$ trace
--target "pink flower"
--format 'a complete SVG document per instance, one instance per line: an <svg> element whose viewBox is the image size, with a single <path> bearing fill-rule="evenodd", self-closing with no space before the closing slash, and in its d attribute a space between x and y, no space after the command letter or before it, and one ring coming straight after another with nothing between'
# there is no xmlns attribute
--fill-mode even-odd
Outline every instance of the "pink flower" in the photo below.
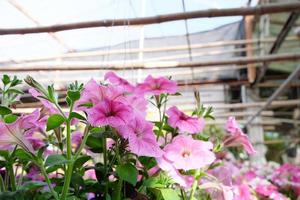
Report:
<svg viewBox="0 0 300 200"><path fill-rule="evenodd" d="M153 124L139 117L134 117L136 118L131 121L126 126L122 126L118 128L119 132L124 138L128 138L130 151L134 153L139 156L161 157L162 153L162 152L157 143L156 140L153 130Z"/></svg>
<svg viewBox="0 0 300 200"><path fill-rule="evenodd" d="M135 95L126 96L126 99L124 99L123 103L131 107L132 107L134 114L139 116L141 117L145 117L146 115L147 106L148 102L143 96L137 95L133 94Z"/></svg>
<svg viewBox="0 0 300 200"><path fill-rule="evenodd" d="M126 80L122 78L121 78L114 73L115 72L110 71L105 74L104 78L114 85L121 87L124 91L132 93L134 91L135 87L132 85Z"/></svg>
<svg viewBox="0 0 300 200"><path fill-rule="evenodd" d="M76 146L74 147L76 148L81 144L83 135L80 131L74 131L71 136L72 145Z"/></svg>
<svg viewBox="0 0 300 200"><path fill-rule="evenodd" d="M166 111L166 113L169 117L168 122L169 125L174 128L178 128L181 133L185 133L184 132L192 134L198 133L202 131L205 125L205 122L203 118L191 117L187 115L180 111L177 107L173 106Z"/></svg>
<svg viewBox="0 0 300 200"><path fill-rule="evenodd" d="M37 181L43 181L44 179L45 178L41 175L40 170L37 166L33 165L34 166L31 166L28 173L27 172L27 177L32 180Z"/></svg>
<svg viewBox="0 0 300 200"><path fill-rule="evenodd" d="M117 127L124 125L130 120L131 120L132 112L131 108L120 102L106 99L105 99L88 110L87 109L89 123L94 126L102 126L109 125L116 128Z"/></svg>
<svg viewBox="0 0 300 200"><path fill-rule="evenodd" d="M28 152L34 153L34 150L32 146L29 141L25 138L24 134L24 130L21 128L20 124L20 118L14 122L10 124L7 124L3 122L0 122L0 148L3 149L11 149L13 145L18 145Z"/></svg>
<svg viewBox="0 0 300 200"><path fill-rule="evenodd" d="M251 154L256 153L256 152L251 143L247 135L243 133L243 131L239 128L237 123L236 122L234 117L229 117L227 122L226 125L226 129L230 134L231 135L227 137L224 142L223 141L224 146L230 147L231 146L235 146L240 144L243 146L247 153Z"/></svg>
<svg viewBox="0 0 300 200"><path fill-rule="evenodd" d="M159 167L163 170L167 172L167 174L171 177L173 181L181 186L181 187L186 188L190 188L192 185L194 180L193 176L187 175L182 175L179 171L179 170L174 167L171 162L167 160L163 155L162 157L156 158L157 163Z"/></svg>
<svg viewBox="0 0 300 200"><path fill-rule="evenodd" d="M194 140L192 137L181 135L175 137L171 143L165 146L164 150L165 152L163 156L166 160L170 161L175 168L178 169L188 170L201 168L209 165L215 161L215 154L211 151L214 145L210 142L207 142L198 140Z"/></svg>
<svg viewBox="0 0 300 200"><path fill-rule="evenodd" d="M37 109L32 112L32 113L22 116L21 120L20 121L21 124L20 125L22 128L27 130L27 134L29 132L33 132L38 131L39 133L42 129L42 132L45 128L46 123L47 121L46 117L42 117L39 110Z"/></svg>
<svg viewBox="0 0 300 200"><path fill-rule="evenodd" d="M139 84L138 83L137 89L138 93L143 93L141 94L148 93L156 95L159 95L163 93L175 94L177 90L177 85L176 81L173 81L168 79L164 77L153 78L150 74L145 80L143 83Z"/></svg>
<svg viewBox="0 0 300 200"><path fill-rule="evenodd" d="M90 169L90 170L85 171L84 177L88 179L98 180L97 179L96 174L94 169Z"/></svg>
<svg viewBox="0 0 300 200"><path fill-rule="evenodd" d="M258 184L255 189L256 192L261 195L267 197L269 197L272 193L277 192L277 187L271 184Z"/></svg>
<svg viewBox="0 0 300 200"><path fill-rule="evenodd" d="M243 184L235 186L235 191L234 189L235 196L234 200L253 200L252 196L251 195L250 188L246 185Z"/></svg>

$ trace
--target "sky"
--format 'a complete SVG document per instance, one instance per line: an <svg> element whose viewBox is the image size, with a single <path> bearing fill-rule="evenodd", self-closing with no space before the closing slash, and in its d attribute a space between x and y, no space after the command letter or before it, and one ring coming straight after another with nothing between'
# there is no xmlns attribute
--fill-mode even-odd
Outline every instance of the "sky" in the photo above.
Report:
<svg viewBox="0 0 300 200"><path fill-rule="evenodd" d="M34 27L36 25L13 6L9 1L14 1L18 4L41 24L46 25L61 24L75 22L107 19L130 18L145 16L152 16L183 11L182 0L0 0L0 13L2 20L0 20L0 28ZM94 28L66 31L56 33L56 36L67 44L71 48L80 51L87 50L103 46L109 46L131 40L138 39L141 33L142 27L138 26L133 27L123 26L124 27L101 28ZM0 36L0 61L10 59L24 59L28 58L61 54L68 50L60 45L46 33L40 34L14 35ZM185 30L184 21L178 21L144 26L144 35L146 38L153 37L166 37L172 35L180 35L185 34ZM185 0L186 7L186 11L203 10L211 8L228 8L246 6L248 0ZM190 33L203 31L212 29L222 25L237 21L242 17L219 17L217 18L205 18L188 20L188 26ZM252 0L253 5L257 4L257 0ZM144 13L142 11L144 4Z"/></svg>

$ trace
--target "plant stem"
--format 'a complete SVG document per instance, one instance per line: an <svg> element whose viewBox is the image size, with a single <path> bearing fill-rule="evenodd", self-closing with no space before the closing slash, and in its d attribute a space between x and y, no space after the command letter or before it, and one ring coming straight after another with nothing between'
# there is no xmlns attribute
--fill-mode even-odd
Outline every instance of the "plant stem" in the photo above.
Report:
<svg viewBox="0 0 300 200"><path fill-rule="evenodd" d="M193 200L194 199L194 195L197 187L198 185L198 181L200 173L200 169L198 169L195 174L194 177L195 179L194 180L190 194L189 200Z"/></svg>
<svg viewBox="0 0 300 200"><path fill-rule="evenodd" d="M117 186L117 192L116 190L117 193L116 200L121 200L121 195L123 180L120 178L119 178Z"/></svg>
<svg viewBox="0 0 300 200"><path fill-rule="evenodd" d="M56 200L58 200L58 196L56 192L54 190L51 184L51 182L45 169L43 164L41 164L39 165L41 172L45 178L46 183L47 183L50 190L53 196Z"/></svg>
<svg viewBox="0 0 300 200"><path fill-rule="evenodd" d="M103 160L104 168L105 188L105 199L108 193L108 186L107 171L107 150L106 137L104 133L103 140Z"/></svg>
<svg viewBox="0 0 300 200"><path fill-rule="evenodd" d="M0 191L3 192L5 191L5 186L4 181L2 177L2 175L0 175Z"/></svg>
<svg viewBox="0 0 300 200"><path fill-rule="evenodd" d="M123 180L119 177L117 188L117 196L116 200L121 200L121 195L123 183ZM116 141L116 154L118 162L118 165L121 165L122 163L122 161L120 157L119 148L118 141Z"/></svg>
<svg viewBox="0 0 300 200"><path fill-rule="evenodd" d="M75 162L79 156L84 147L88 137L88 133L90 128L90 124L87 124L84 131L83 136L82 142L81 143L76 153L75 152L74 160L73 158L74 162Z"/></svg>
<svg viewBox="0 0 300 200"><path fill-rule="evenodd" d="M71 137L70 120L67 120L66 126L67 128L67 138L66 136L67 144L67 158L69 162L67 168L66 174L65 175L65 179L63 187L62 194L60 199L63 200L65 200L68 192L71 180L73 170L73 166L74 162L72 159L72 154Z"/></svg>
<svg viewBox="0 0 300 200"><path fill-rule="evenodd" d="M16 186L15 175L13 170L13 166L10 162L7 167L8 172L9 174L11 186L11 190L14 191L16 191Z"/></svg>
<svg viewBox="0 0 300 200"><path fill-rule="evenodd" d="M181 190L181 195L183 200L186 200L186 193L185 192L181 187L180 192Z"/></svg>

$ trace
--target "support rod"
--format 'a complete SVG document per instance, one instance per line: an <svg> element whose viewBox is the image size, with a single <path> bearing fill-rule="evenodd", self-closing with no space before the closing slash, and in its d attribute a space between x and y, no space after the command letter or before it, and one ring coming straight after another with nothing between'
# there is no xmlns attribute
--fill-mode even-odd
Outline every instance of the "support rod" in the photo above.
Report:
<svg viewBox="0 0 300 200"><path fill-rule="evenodd" d="M271 95L263 106L248 120L245 126L247 126L251 124L256 117L260 115L262 111L269 107L272 102L276 99L293 80L299 77L300 73L300 66L298 66L289 76L275 92Z"/></svg>
<svg viewBox="0 0 300 200"><path fill-rule="evenodd" d="M156 16L139 18L117 19L108 19L96 21L81 22L66 24L62 24L49 26L45 26L29 28L16 28L0 29L0 35L17 34L41 33L48 32L54 32L85 28L100 27L121 26L128 25L132 26L137 25L146 25L167 22L179 20L184 20L197 18L214 17L240 16L253 15L260 15L274 13L295 11L300 9L300 2L296 2L292 3L279 3L259 6L253 7L247 7L223 9L214 9L177 13L161 15Z"/></svg>

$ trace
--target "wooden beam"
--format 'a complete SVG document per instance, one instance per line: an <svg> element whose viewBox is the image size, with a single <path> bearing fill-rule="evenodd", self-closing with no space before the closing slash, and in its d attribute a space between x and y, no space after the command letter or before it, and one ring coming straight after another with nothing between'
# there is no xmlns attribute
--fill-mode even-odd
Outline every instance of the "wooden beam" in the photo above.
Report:
<svg viewBox="0 0 300 200"><path fill-rule="evenodd" d="M290 14L287 20L283 26L276 39L271 48L269 52L269 54L273 54L277 53L285 39L292 28L296 22L299 17L300 13L299 11L295 11ZM257 83L261 82L264 77L269 65L268 61L267 63L266 61L261 69L256 81L256 83Z"/></svg>
<svg viewBox="0 0 300 200"><path fill-rule="evenodd" d="M15 34L43 33L46 32L55 32L76 29L99 27L123 26L144 25L153 24L173 21L182 20L192 19L196 18L215 17L239 16L254 15L260 15L274 13L295 11L300 9L300 2L295 2L293 3L281 3L271 4L253 7L230 8L228 9L213 9L178 13L139 18L117 19L109 19L96 21L82 22L66 24L48 26L44 26L33 28L16 28L0 29L0 35Z"/></svg>
<svg viewBox="0 0 300 200"><path fill-rule="evenodd" d="M215 66L238 65L244 65L252 63L272 62L283 61L292 61L300 59L300 53L296 54L279 54L248 58L246 57L238 57L230 59L223 60L219 60L196 62L178 62L174 61L141 63L131 63L127 64L121 63L112 63L102 64L98 62L72 62L50 63L19 64L5 67L0 67L0 72L19 72L42 71L51 71L55 70L68 71L75 71L98 70L123 70L146 69L162 69L183 68L187 68L196 67L194 68L202 67Z"/></svg>
<svg viewBox="0 0 300 200"><path fill-rule="evenodd" d="M245 16L244 20L245 22L245 37L247 40L251 40L253 37L253 22L254 16ZM252 83L255 81L256 77L256 69L253 63L247 65L247 74L249 82ZM247 44L246 47L246 53L247 57L252 58L254 54L253 44Z"/></svg>

